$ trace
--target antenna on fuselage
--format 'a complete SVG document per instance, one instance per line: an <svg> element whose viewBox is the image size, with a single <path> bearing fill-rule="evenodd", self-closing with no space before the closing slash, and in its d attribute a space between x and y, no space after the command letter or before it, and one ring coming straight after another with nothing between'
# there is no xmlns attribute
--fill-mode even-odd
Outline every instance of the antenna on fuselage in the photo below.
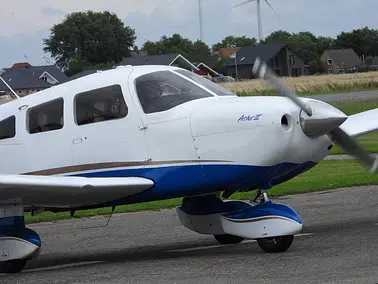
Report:
<svg viewBox="0 0 378 284"><path fill-rule="evenodd" d="M0 78L1 80L7 87L16 97L17 99L21 99L20 98L16 93L6 82L2 77L0 74Z"/></svg>

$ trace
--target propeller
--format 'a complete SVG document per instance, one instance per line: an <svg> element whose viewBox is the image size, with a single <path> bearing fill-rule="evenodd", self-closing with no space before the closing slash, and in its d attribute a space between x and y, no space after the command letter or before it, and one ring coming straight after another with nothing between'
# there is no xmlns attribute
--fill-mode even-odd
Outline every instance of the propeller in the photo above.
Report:
<svg viewBox="0 0 378 284"><path fill-rule="evenodd" d="M256 59L252 69L253 74L267 81L282 94L292 100L305 114L301 115L301 126L305 134L310 137L317 137L323 135L328 135L333 141L347 152L354 156L372 173L377 173L378 169L378 155L376 158L372 155L361 146L355 138L350 136L339 127L347 118L347 116L337 109L329 105L326 108L324 103L314 103L314 106L322 106L318 108L311 108L311 106L302 101L288 86L283 83L269 66L259 58Z"/></svg>

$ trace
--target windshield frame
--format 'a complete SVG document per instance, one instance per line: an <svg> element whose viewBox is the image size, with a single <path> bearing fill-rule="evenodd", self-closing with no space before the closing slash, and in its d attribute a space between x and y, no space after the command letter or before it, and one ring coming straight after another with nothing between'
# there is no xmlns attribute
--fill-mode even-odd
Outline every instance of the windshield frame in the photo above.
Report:
<svg viewBox="0 0 378 284"><path fill-rule="evenodd" d="M173 70L172 71L180 76L190 80L191 81L202 88L210 92L216 96L238 96L235 94L230 90L222 86L193 72L189 71L185 69L178 68ZM189 74L193 76L186 76Z"/></svg>

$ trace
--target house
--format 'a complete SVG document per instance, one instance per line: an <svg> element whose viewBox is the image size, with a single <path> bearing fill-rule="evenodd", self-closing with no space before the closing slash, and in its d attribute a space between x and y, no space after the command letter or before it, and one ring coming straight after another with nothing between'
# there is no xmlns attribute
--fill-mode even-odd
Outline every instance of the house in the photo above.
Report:
<svg viewBox="0 0 378 284"><path fill-rule="evenodd" d="M84 70L73 75L69 77L69 80L74 80L79 78L85 76L95 73L99 72L99 70L91 69L87 70Z"/></svg>
<svg viewBox="0 0 378 284"><path fill-rule="evenodd" d="M233 48L220 48L218 52L218 56L221 58L225 58L230 57L234 54L236 53L239 48L237 47Z"/></svg>
<svg viewBox="0 0 378 284"><path fill-rule="evenodd" d="M372 62L370 66L371 69L378 70L378 56L374 57L373 56Z"/></svg>
<svg viewBox="0 0 378 284"><path fill-rule="evenodd" d="M199 71L200 69L186 58L180 54L176 53L165 54L151 55L146 55L146 51L136 51L131 53L132 55L123 59L117 66L122 66L129 65L133 66L146 65L158 65L177 66L192 71ZM84 70L74 75L69 77L69 80L73 80L97 72L101 70Z"/></svg>
<svg viewBox="0 0 378 284"><path fill-rule="evenodd" d="M218 72L214 70L210 67L204 63L203 62L199 63L197 62L193 62L193 66L194 65L199 69L195 70L191 70L195 73L202 76L210 76L210 77L214 76L218 76L219 74Z"/></svg>
<svg viewBox="0 0 378 284"><path fill-rule="evenodd" d="M20 97L28 95L50 87L59 84L66 82L68 78L59 68L53 65L39 66L32 66L27 62L15 63L11 68L5 68L0 71L0 75L3 79ZM0 92L5 93L8 95L13 95L9 89L1 79L0 81Z"/></svg>
<svg viewBox="0 0 378 284"><path fill-rule="evenodd" d="M252 45L239 48L232 59L227 60L224 64L226 70L226 74L238 80L243 79L251 79L256 77L252 73L252 67L257 57L264 61L280 76L288 76L297 77L302 75L306 75L305 68L305 59L294 50L293 48L283 44L275 43L270 44L266 44Z"/></svg>
<svg viewBox="0 0 378 284"><path fill-rule="evenodd" d="M145 65L160 65L175 66L183 68L190 70L198 70L197 66L196 66L183 56L178 53L170 53L168 54L161 54L153 55L147 56L149 55L144 55L128 57L124 58L119 65L130 65L134 66Z"/></svg>
<svg viewBox="0 0 378 284"><path fill-rule="evenodd" d="M349 72L353 72L357 70L357 68L364 64L362 61L354 50L350 48L346 49L337 49L325 50L320 58L323 64L325 69L329 74L333 73L333 74Z"/></svg>

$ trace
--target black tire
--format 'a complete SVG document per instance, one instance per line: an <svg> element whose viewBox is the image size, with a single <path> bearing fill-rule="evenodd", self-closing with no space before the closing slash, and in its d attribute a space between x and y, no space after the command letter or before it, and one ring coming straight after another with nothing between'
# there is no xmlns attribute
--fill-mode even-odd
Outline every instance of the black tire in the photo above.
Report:
<svg viewBox="0 0 378 284"><path fill-rule="evenodd" d="M236 244L242 242L244 238L237 236L226 234L222 234L224 235L214 235L214 238L221 244Z"/></svg>
<svg viewBox="0 0 378 284"><path fill-rule="evenodd" d="M7 273L5 274L12 273L17 273L21 272L24 268L26 264L27 260L23 259L19 259L17 260L13 260L0 262L0 273Z"/></svg>
<svg viewBox="0 0 378 284"><path fill-rule="evenodd" d="M259 246L264 252L269 253L278 253L287 251L288 249L291 245L293 241L294 237L293 235L289 235L287 236L281 236L269 238L257 239L257 242Z"/></svg>

